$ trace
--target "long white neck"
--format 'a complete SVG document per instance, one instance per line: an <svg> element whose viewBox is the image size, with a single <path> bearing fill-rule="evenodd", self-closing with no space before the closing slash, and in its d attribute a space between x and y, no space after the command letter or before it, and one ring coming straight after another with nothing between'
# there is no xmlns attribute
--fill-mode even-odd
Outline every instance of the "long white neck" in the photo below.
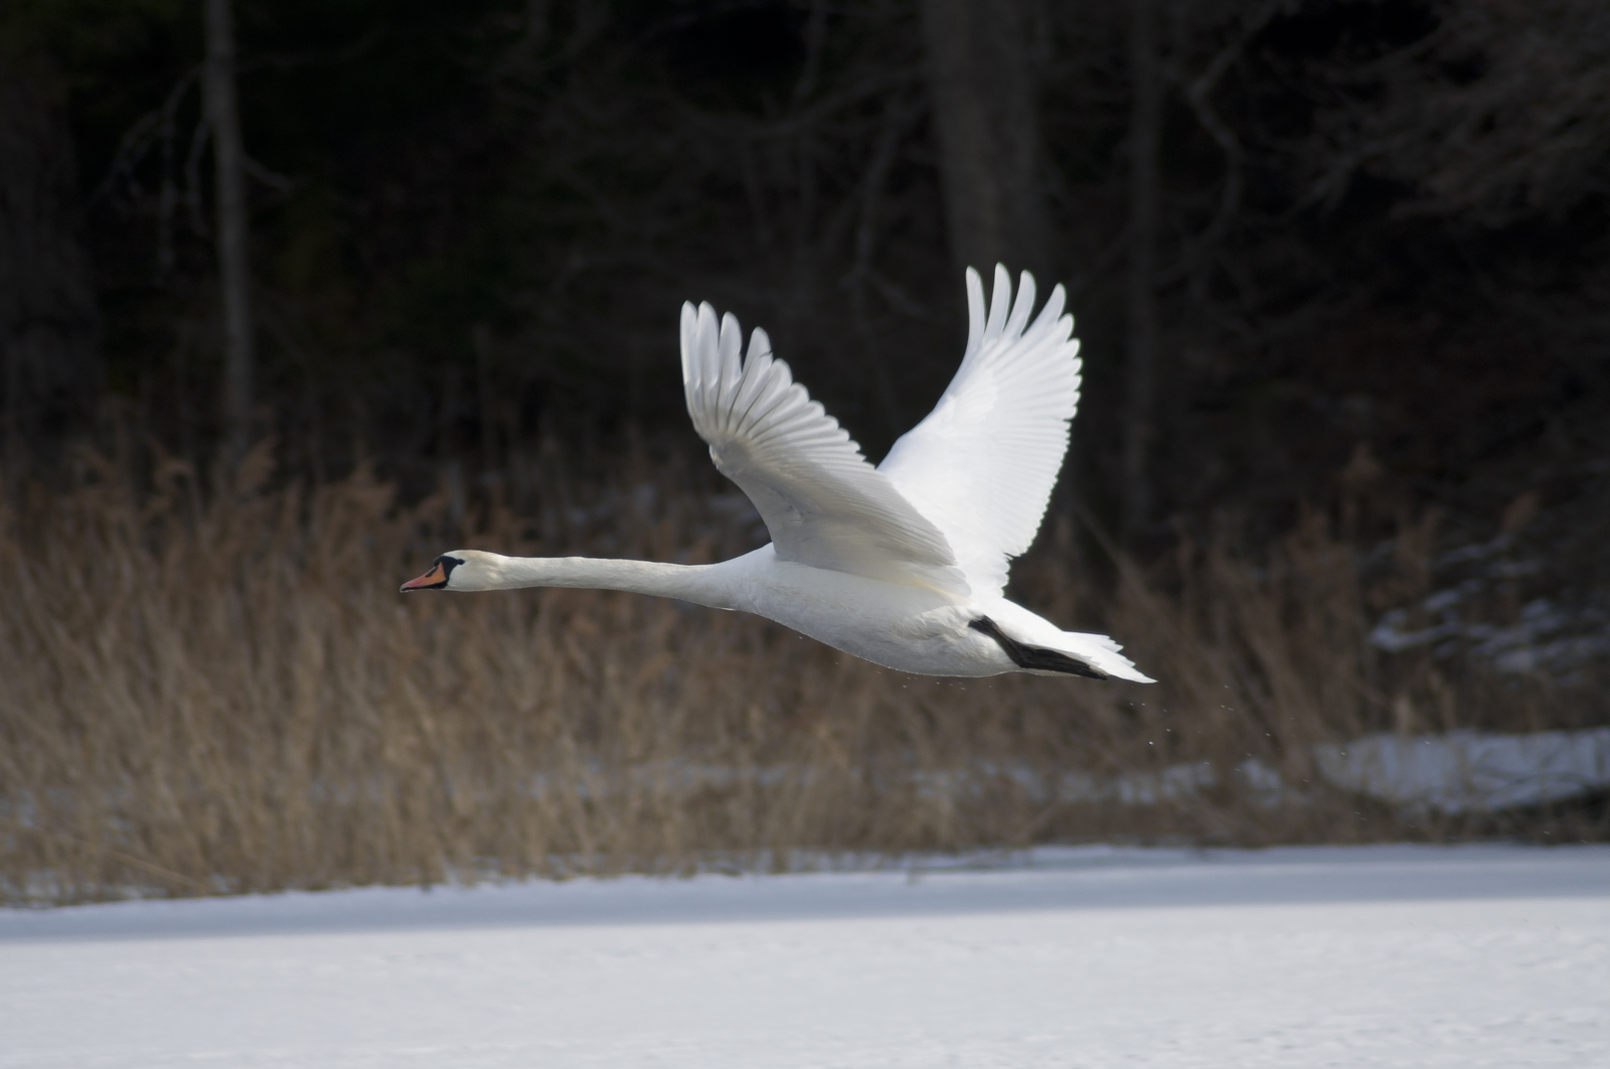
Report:
<svg viewBox="0 0 1610 1069"><path fill-rule="evenodd" d="M580 557L512 557L488 553L483 555L488 580L472 589L504 589L538 587L559 587L615 590L676 599L717 608L734 608L732 594L720 571L721 565L682 565L658 562Z"/></svg>

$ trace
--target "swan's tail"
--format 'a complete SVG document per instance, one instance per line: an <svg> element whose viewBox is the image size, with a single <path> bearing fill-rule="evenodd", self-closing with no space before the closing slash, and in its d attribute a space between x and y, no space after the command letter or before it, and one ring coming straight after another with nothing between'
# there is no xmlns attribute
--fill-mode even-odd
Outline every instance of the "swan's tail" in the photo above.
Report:
<svg viewBox="0 0 1610 1069"><path fill-rule="evenodd" d="M1133 663L1121 653L1121 646L1110 636L1092 633L1062 632L1062 652L1086 664L1104 676L1139 683L1155 683L1154 679L1139 671Z"/></svg>
<svg viewBox="0 0 1610 1069"><path fill-rule="evenodd" d="M1036 674L1069 674L1098 679L1116 678L1139 683L1151 683L1156 681L1141 673L1130 660L1122 655L1120 645L1112 638L1102 634L1065 632L1020 608L1009 604L1003 607L1017 618L1009 624L1010 632L990 616L981 616L971 621L969 626L995 640L1019 669Z"/></svg>

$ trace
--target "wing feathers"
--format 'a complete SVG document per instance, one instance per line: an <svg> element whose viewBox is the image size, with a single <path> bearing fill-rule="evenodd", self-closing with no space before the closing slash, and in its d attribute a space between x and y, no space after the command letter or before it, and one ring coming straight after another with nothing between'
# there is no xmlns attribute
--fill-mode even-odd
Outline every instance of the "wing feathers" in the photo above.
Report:
<svg viewBox="0 0 1610 1069"><path fill-rule="evenodd" d="M897 442L879 468L914 505L944 532L976 593L998 593L1004 586L1010 559L1028 549L1039 527L1066 452L1069 422L1078 406L1080 367L1072 317L1064 314L1065 294L1061 286L1054 287L1038 316L1033 316L1036 291L1032 276L1023 273L1014 299L1011 277L997 265L987 306L981 277L970 268L966 276L969 322L968 344L959 370L932 413Z"/></svg>
<svg viewBox="0 0 1610 1069"><path fill-rule="evenodd" d="M684 304L681 321L683 375L689 413L696 430L707 443L716 466L745 492L764 519L780 558L889 581L913 583L962 595L969 589L947 540L865 458L845 430L794 380L786 363L773 357L768 335L756 329L744 355L740 325L730 313L719 321L708 303L697 307Z"/></svg>
<svg viewBox="0 0 1610 1069"><path fill-rule="evenodd" d="M968 269L965 280L969 319L967 347L956 375L930 415L899 440L879 468L872 469L846 431L794 380L786 363L773 357L766 332L754 330L745 354L741 328L732 314L719 318L708 304L682 309L682 363L689 413L719 469L742 488L763 516L780 557L838 570L982 596L1002 591L1011 558L1027 550L1038 530L1063 461L1080 391L1080 361L1062 286L1055 286L1036 315L1037 290L1032 275L1022 273L1015 291L1006 268L997 265L988 297L978 272Z"/></svg>

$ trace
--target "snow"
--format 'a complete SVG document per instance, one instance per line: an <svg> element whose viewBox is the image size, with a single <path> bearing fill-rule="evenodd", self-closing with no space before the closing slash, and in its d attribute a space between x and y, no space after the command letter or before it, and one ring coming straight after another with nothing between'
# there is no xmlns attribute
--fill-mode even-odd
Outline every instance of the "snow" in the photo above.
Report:
<svg viewBox="0 0 1610 1069"><path fill-rule="evenodd" d="M1054 850L893 871L662 880L644 878L420 890L390 889L0 912L0 1067L123 1069L134 1066L328 1067L689 1066L1610 1066L1610 847L1292 848L1250 853L1096 848Z"/></svg>
<svg viewBox="0 0 1610 1069"><path fill-rule="evenodd" d="M1515 556L1519 551L1510 535L1501 535L1489 541L1462 546L1437 557L1431 569L1445 584L1420 600L1418 606L1398 606L1384 613L1368 636L1372 646L1392 654L1429 646L1439 658L1468 653L1474 661L1487 664L1502 674L1552 676L1563 682L1582 682L1582 670L1602 662L1610 650L1610 613L1578 590L1564 603L1545 597L1531 597L1511 619L1504 608L1514 593L1513 581L1545 575L1544 563L1535 557Z"/></svg>
<svg viewBox="0 0 1610 1069"><path fill-rule="evenodd" d="M1361 794L1418 813L1430 810L1446 813L1497 812L1518 807L1587 800L1610 789L1610 727L1509 734L1461 730L1425 735L1378 733L1343 742L1316 744L1311 750L1320 777L1332 787ZM956 797L969 790L983 776L1009 780L1026 793L1045 800L1128 806L1153 806L1162 802L1181 803L1227 785L1267 806L1299 807L1315 802L1307 782L1288 784L1280 771L1261 759L1251 757L1234 765L1226 777L1211 762L1199 761L1107 776L1060 769L1050 776L1026 765L979 764L961 772L918 770L910 782L932 797ZM687 790L705 786L723 788L746 781L764 785L810 782L816 772L804 766L773 765L739 770L719 765L666 762L637 765L623 773L647 785L676 784Z"/></svg>
<svg viewBox="0 0 1610 1069"><path fill-rule="evenodd" d="M1427 735L1379 733L1340 743L1317 744L1311 749L1320 776L1332 787L1365 795L1411 812L1488 813L1547 804L1589 800L1610 790L1610 727L1509 734L1459 730ZM1058 782L1058 794L1065 799L1129 805L1153 805L1163 800L1180 802L1220 786L1221 776L1210 762L1173 765L1155 773L1132 773L1113 778L1067 775ZM1235 765L1230 782L1266 805L1296 807L1309 802L1304 788L1288 784L1277 769L1254 757ZM1017 778L1029 790L1040 786L1027 769Z"/></svg>
<svg viewBox="0 0 1610 1069"><path fill-rule="evenodd" d="M1439 810L1446 813L1485 812L1556 802L1610 790L1610 727L1571 731L1545 731L1516 735L1458 731L1432 736L1372 735L1341 746L1315 748L1320 771L1331 784L1410 808Z"/></svg>

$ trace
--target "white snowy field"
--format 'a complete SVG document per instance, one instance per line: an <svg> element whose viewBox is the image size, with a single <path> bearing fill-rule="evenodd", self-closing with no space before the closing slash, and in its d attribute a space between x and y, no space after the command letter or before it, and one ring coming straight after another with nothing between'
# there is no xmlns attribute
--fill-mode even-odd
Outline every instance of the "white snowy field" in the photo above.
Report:
<svg viewBox="0 0 1610 1069"><path fill-rule="evenodd" d="M1262 852L1084 849L1038 851L988 866L786 876L578 881L430 891L393 889L0 912L0 1067L215 1066L219 1067L908 1066L1610 1066L1610 847L1291 848Z"/></svg>

